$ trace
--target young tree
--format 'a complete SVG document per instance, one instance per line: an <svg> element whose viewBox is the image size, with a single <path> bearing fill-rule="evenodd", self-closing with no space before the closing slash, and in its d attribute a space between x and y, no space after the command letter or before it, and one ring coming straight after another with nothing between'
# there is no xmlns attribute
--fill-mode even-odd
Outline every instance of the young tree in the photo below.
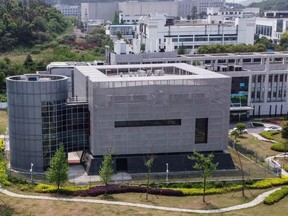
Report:
<svg viewBox="0 0 288 216"><path fill-rule="evenodd" d="M119 24L119 20L120 22L119 17L119 11L115 11L114 16L112 22L113 25L118 24Z"/></svg>
<svg viewBox="0 0 288 216"><path fill-rule="evenodd" d="M181 47L180 45L177 53L180 54L187 54L187 50L186 50L184 45L183 44L182 42Z"/></svg>
<svg viewBox="0 0 288 216"><path fill-rule="evenodd" d="M122 39L122 34L119 30L118 32L117 30L116 35L118 39L118 40Z"/></svg>
<svg viewBox="0 0 288 216"><path fill-rule="evenodd" d="M281 136L284 140L285 139L284 147L285 151L284 157L286 160L286 156L288 147L288 121L283 121L281 124L282 129L281 132Z"/></svg>
<svg viewBox="0 0 288 216"><path fill-rule="evenodd" d="M59 193L60 186L65 183L68 179L68 168L69 168L67 159L66 154L64 150L64 146L62 144L59 149L56 152L51 161L50 167L47 172L46 175L47 180L51 183L55 183L57 185L57 189Z"/></svg>
<svg viewBox="0 0 288 216"><path fill-rule="evenodd" d="M233 147L235 150L235 146L237 142L237 139L240 135L238 131L239 130L233 130L230 135L233 139Z"/></svg>
<svg viewBox="0 0 288 216"><path fill-rule="evenodd" d="M112 153L110 151L109 154L104 156L99 172L101 182L104 184L105 184L105 194L107 193L108 189L108 183L112 180L112 176L114 172L113 169L112 165L113 165L112 157Z"/></svg>
<svg viewBox="0 0 288 216"><path fill-rule="evenodd" d="M188 156L188 159L195 161L195 165L192 167L194 168L202 171L203 185L203 202L207 202L205 200L205 195L207 182L207 178L211 176L212 176L212 174L216 169L218 165L218 163L216 163L213 161L214 155L212 154L207 155L209 156L204 156L204 155L195 151L192 152L194 153L190 156Z"/></svg>
<svg viewBox="0 0 288 216"><path fill-rule="evenodd" d="M237 129L240 135L244 133L244 131L246 128L246 124L244 123L238 123L236 126Z"/></svg>
<svg viewBox="0 0 288 216"><path fill-rule="evenodd" d="M146 194L146 200L148 200L148 196L150 187L150 181L151 173L151 169L153 165L154 159L152 155L150 158L149 156L149 158L145 163L146 168L147 166L147 182L146 189L147 187Z"/></svg>
<svg viewBox="0 0 288 216"><path fill-rule="evenodd" d="M192 21L193 20L197 19L197 7L195 6L192 7L191 16Z"/></svg>

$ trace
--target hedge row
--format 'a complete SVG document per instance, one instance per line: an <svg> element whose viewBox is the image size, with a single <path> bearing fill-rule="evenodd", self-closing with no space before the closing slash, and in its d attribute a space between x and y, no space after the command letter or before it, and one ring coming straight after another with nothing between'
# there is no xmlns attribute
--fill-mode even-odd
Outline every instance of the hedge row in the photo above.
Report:
<svg viewBox="0 0 288 216"><path fill-rule="evenodd" d="M175 183L153 183L149 185L153 188L172 188L176 189L183 188L203 188L203 182L179 182ZM213 182L208 182L206 186L208 188L224 188L228 186L234 185L235 184L230 182L224 181L217 181Z"/></svg>
<svg viewBox="0 0 288 216"><path fill-rule="evenodd" d="M274 178L261 180L253 183L254 184L249 185L249 188L254 189L262 189L271 187L275 186L284 185L288 184L288 178L286 177L282 177L284 178Z"/></svg>
<svg viewBox="0 0 288 216"><path fill-rule="evenodd" d="M130 193L128 192L141 193L146 193L147 189L146 187L136 186L129 186L113 185L109 185L108 187L107 194ZM77 191L72 194L75 196L98 196L104 194L105 194L105 186L97 186L87 190ZM157 188L149 188L148 191L149 194L159 195L170 196L184 196L184 194L182 191L176 190Z"/></svg>
<svg viewBox="0 0 288 216"><path fill-rule="evenodd" d="M279 201L283 198L288 195L288 187L283 187L283 188L278 190L274 192L264 199L264 204L271 205Z"/></svg>
<svg viewBox="0 0 288 216"><path fill-rule="evenodd" d="M225 193L231 191L240 190L242 186L240 185L233 185L235 186L231 186L224 188L208 188L205 192L205 194L209 195L216 194L220 194ZM177 190L182 191L185 196L190 196L203 195L203 188L176 188L173 190Z"/></svg>
<svg viewBox="0 0 288 216"><path fill-rule="evenodd" d="M46 193L57 193L58 191L56 186L54 185L42 184L38 184L34 189L35 192ZM84 191L90 188L90 186L77 187L75 186L64 186L66 187L61 187L59 192L64 194L71 195L75 192L78 191Z"/></svg>

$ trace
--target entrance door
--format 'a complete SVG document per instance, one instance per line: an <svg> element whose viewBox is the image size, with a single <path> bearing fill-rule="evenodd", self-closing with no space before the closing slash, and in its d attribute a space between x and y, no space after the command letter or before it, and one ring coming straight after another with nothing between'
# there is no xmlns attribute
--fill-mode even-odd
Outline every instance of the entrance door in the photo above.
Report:
<svg viewBox="0 0 288 216"><path fill-rule="evenodd" d="M127 158L118 158L120 159L116 159L116 171L119 172L126 172L128 171L127 162Z"/></svg>

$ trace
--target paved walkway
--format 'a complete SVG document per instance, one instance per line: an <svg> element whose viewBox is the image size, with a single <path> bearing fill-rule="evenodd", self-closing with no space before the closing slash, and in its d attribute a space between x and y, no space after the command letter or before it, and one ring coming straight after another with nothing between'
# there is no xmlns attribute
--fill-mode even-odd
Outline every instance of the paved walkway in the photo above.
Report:
<svg viewBox="0 0 288 216"><path fill-rule="evenodd" d="M249 133L258 139L264 141L275 143L277 141L267 139L263 137L257 133Z"/></svg>
<svg viewBox="0 0 288 216"><path fill-rule="evenodd" d="M267 196L275 191L280 189L281 188L277 188L267 192L262 193L258 197L251 201L251 202L234 206L219 209L205 210L186 209L178 208L174 208L161 206L157 206L144 204L133 203L114 201L109 201L93 199L68 198L64 197L53 197L43 196L27 195L19 194L0 188L0 192L8 196L13 197L29 199L50 200L57 201L78 202L94 203L99 204L117 205L124 206L143 208L160 210L177 212L196 213L207 213L205 214L214 213L221 213L231 211L248 208L255 206L263 202L263 201Z"/></svg>
<svg viewBox="0 0 288 216"><path fill-rule="evenodd" d="M281 174L287 177L288 177L288 172L286 172L278 162L277 160L278 158L282 158L287 157L288 159L288 155L286 155L283 153L273 156L267 157L265 160L265 162L267 162L269 166L273 168L277 168L281 169Z"/></svg>

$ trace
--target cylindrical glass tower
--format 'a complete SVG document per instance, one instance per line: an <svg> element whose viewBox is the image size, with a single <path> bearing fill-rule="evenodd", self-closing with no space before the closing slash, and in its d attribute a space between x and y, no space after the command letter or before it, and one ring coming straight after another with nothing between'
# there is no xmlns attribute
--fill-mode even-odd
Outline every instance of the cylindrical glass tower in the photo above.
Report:
<svg viewBox="0 0 288 216"><path fill-rule="evenodd" d="M49 165L51 157L59 144L58 138L59 136L58 132L61 132L61 125L62 119L57 117L61 115L61 108L65 105L68 95L68 78L64 76L52 75L25 74L25 75L8 77L6 80L7 84L8 113L9 123L10 147L10 158L11 168L20 171L29 171L31 167L31 163L33 163L33 171L38 172L43 172Z"/></svg>

